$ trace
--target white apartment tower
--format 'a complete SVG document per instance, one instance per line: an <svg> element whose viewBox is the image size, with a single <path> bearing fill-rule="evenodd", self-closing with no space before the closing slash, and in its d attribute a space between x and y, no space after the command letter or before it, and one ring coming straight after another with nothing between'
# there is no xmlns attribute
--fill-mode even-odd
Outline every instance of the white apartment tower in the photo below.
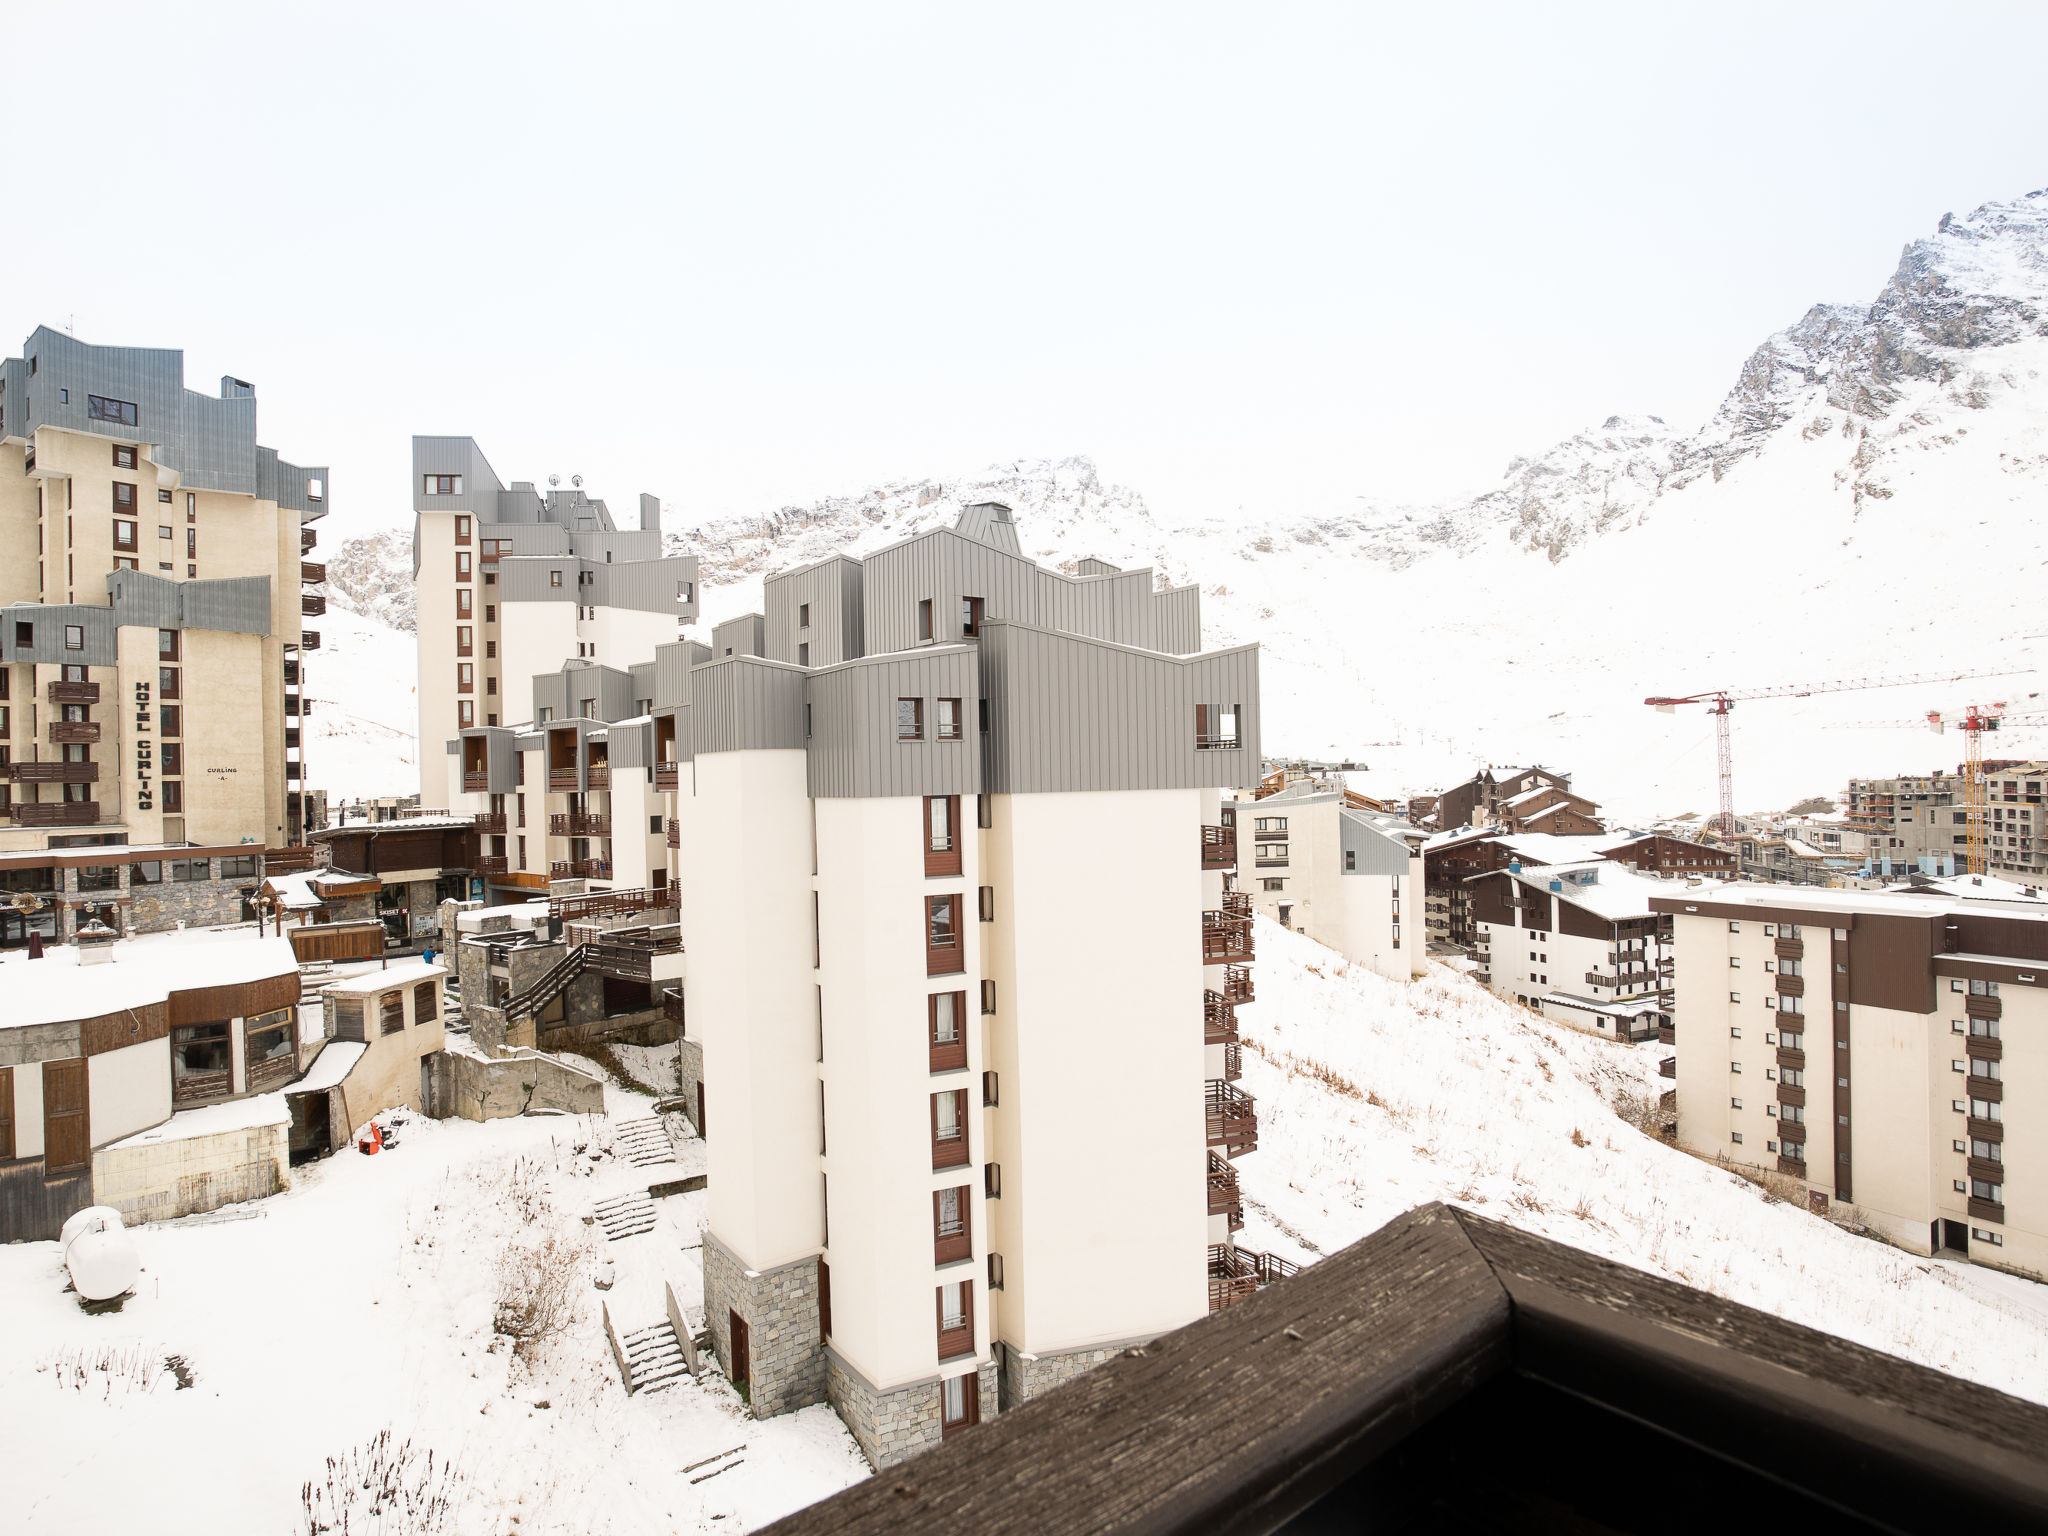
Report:
<svg viewBox="0 0 2048 1536"><path fill-rule="evenodd" d="M620 530L603 502L586 497L579 484L540 491L529 481L503 485L473 439L465 437L413 438L414 555L417 601L419 741L450 742L465 729L532 724L527 702L533 677L560 671L566 661L592 661L620 667L646 659L696 616L696 559L663 556L658 497L641 495L638 529ZM449 777L453 759L421 751L422 803L454 806L464 787Z"/></svg>
<svg viewBox="0 0 2048 1536"><path fill-rule="evenodd" d="M650 778L673 785L673 866L688 957L688 1044L699 1045L711 1182L704 1245L706 1320L719 1357L761 1416L829 1399L876 1465L886 1465L1125 1348L1180 1326L1255 1286L1271 1266L1231 1245L1237 1201L1228 1158L1255 1145L1253 1105L1235 1086L1235 1005L1250 998L1250 919L1217 852L1221 790L1254 780L1259 760L1257 648L1200 654L1197 589L1154 590L1152 574L1088 562L1071 578L1024 559L1006 506L978 504L958 521L860 560L838 556L767 580L764 613L720 628L713 647L673 644L656 654Z"/></svg>

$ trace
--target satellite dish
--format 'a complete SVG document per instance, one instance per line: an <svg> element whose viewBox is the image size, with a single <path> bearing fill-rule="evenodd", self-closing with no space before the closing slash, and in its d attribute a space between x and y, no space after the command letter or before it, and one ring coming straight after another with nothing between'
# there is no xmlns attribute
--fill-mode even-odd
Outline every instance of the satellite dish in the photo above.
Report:
<svg viewBox="0 0 2048 1536"><path fill-rule="evenodd" d="M571 477L572 486L579 489L583 483L583 478L579 473Z"/></svg>
<svg viewBox="0 0 2048 1536"><path fill-rule="evenodd" d="M558 487L560 483L560 477L557 473L549 475L549 483L551 487Z"/></svg>

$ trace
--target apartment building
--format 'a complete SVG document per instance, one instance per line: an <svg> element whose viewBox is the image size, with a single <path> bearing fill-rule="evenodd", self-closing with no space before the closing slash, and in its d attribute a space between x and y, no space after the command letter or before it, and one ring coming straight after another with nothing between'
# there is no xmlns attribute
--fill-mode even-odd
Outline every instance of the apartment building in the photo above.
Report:
<svg viewBox="0 0 2048 1536"><path fill-rule="evenodd" d="M1504 830L1513 833L1537 832L1563 836L1596 835L1605 832L1605 827L1597 815L1599 805L1557 785L1541 783L1532 788L1501 800L1495 815L1495 823Z"/></svg>
<svg viewBox="0 0 2048 1536"><path fill-rule="evenodd" d="M1427 946L1416 925L1423 886L1423 833L1395 814L1364 808L1363 799L1330 780L1302 779L1270 795L1226 802L1227 821L1233 829L1233 850L1241 861L1248 843L1252 864L1240 867L1239 887L1249 894L1255 910L1392 979L1405 981L1424 972Z"/></svg>
<svg viewBox="0 0 2048 1536"><path fill-rule="evenodd" d="M1256 781L1259 759L1257 648L1200 654L1199 594L1091 560L1069 577L1023 558L1008 507L980 503L944 527L858 560L837 556L767 579L759 620L719 628L714 647L666 644L655 655L652 771L672 797L667 865L688 950L689 1041L701 1049L700 1126L709 1138L709 1214L704 1236L705 1314L718 1357L761 1416L829 1400L876 1465L888 1465L1117 1352L1238 1299L1281 1267L1234 1244L1240 1209L1230 1159L1256 1147L1255 1105L1236 1086L1236 1007L1252 998L1249 903L1229 890L1221 791Z"/></svg>
<svg viewBox="0 0 2048 1536"><path fill-rule="evenodd" d="M1597 857L1576 863L1532 866L1513 860L1501 868L1468 877L1479 980L1497 994L1576 1028L1634 1042L1650 1038L1668 1021L1673 1002L1668 920L1660 916L1653 901L1671 888L1664 882Z"/></svg>
<svg viewBox="0 0 2048 1536"><path fill-rule="evenodd" d="M1469 949L1481 937L1471 910L1470 878L1517 862L1528 865L1573 864L1599 855L1601 846L1597 839L1538 833L1511 834L1478 832L1463 828L1431 835L1423 844L1426 929L1428 941Z"/></svg>
<svg viewBox="0 0 2048 1536"><path fill-rule="evenodd" d="M2044 782L2048 782L2048 763L2031 762L2015 764L1986 764L1984 771L1983 843L1987 871L2013 880L2038 881L2048 878L2048 808L2044 808L2042 796Z"/></svg>
<svg viewBox="0 0 2048 1536"><path fill-rule="evenodd" d="M545 493L523 480L505 487L471 437L413 438L414 572L418 586L419 740L444 743L466 729L527 724L526 694L533 676L558 671L568 659L620 665L645 660L696 616L697 560L663 556L659 498L642 494L637 529L620 530L604 502L585 496L578 476L568 491L553 482ZM440 766L421 753L422 798L444 804Z"/></svg>
<svg viewBox="0 0 2048 1536"><path fill-rule="evenodd" d="M1669 879L1733 879L1738 873L1736 856L1726 849L1660 833L1624 834L1600 842L1600 855L1610 861L1625 865L1641 873Z"/></svg>
<svg viewBox="0 0 2048 1536"><path fill-rule="evenodd" d="M1962 775L1937 772L1925 775L1851 780L1847 790L1847 822L1867 835L1867 863L1872 876L1899 878L1915 873L1939 877L1965 872L1967 841L1966 786Z"/></svg>
<svg viewBox="0 0 2048 1536"><path fill-rule="evenodd" d="M1570 775L1537 766L1496 774L1490 765L1463 783L1434 797L1432 828L1447 831L1464 827L1487 828L1502 822L1504 805L1541 789L1553 789L1570 794ZM1554 827L1528 829L1568 833L1569 829Z"/></svg>
<svg viewBox="0 0 2048 1536"><path fill-rule="evenodd" d="M0 779L0 851L120 844L297 844L311 822L300 726L306 709L306 658L320 640L301 620L324 611L323 567L305 560L330 501L326 469L294 466L257 442L256 392L246 381L224 377L217 397L185 389L181 351L95 346L42 327L0 369Z"/></svg>
<svg viewBox="0 0 2048 1536"><path fill-rule="evenodd" d="M1680 1143L1694 1152L1798 1179L1816 1208L1840 1201L1888 1238L1916 1252L1947 1252L2039 1277L2048 1271L2048 1142L2036 1121L2048 1082L2048 914L2038 902L1975 899L1943 892L1808 890L1739 885L1657 898L1652 905L1673 924L1677 1116Z"/></svg>

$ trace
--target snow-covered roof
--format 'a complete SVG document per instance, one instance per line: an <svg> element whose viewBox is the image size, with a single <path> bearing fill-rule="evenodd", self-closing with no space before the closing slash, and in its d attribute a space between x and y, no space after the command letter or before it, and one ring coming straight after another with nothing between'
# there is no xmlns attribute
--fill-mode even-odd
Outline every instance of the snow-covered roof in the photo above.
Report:
<svg viewBox="0 0 2048 1536"><path fill-rule="evenodd" d="M1673 884L1600 857L1550 865L1525 865L1519 873L1501 870L1466 877L1470 882L1501 874L1540 890L1548 890L1554 880L1559 888L1549 893L1608 921L1647 916L1651 914L1650 898L1672 896Z"/></svg>
<svg viewBox="0 0 2048 1536"><path fill-rule="evenodd" d="M329 1041L303 1077L283 1090L289 1094L328 1090L342 1081L368 1048L364 1042Z"/></svg>
<svg viewBox="0 0 2048 1536"><path fill-rule="evenodd" d="M1539 1004L1555 1004L1585 1011L1630 1018L1653 1012L1662 1013L1661 1005L1655 997L1608 1001L1591 999L1563 992L1548 992L1538 998Z"/></svg>
<svg viewBox="0 0 2048 1536"><path fill-rule="evenodd" d="M272 1092L176 1112L159 1125L114 1143L111 1150L167 1143L230 1132L288 1123L291 1117L282 1092Z"/></svg>
<svg viewBox="0 0 2048 1536"><path fill-rule="evenodd" d="M266 876L265 885L281 899L286 909L292 911L305 910L320 906L330 899L335 888L376 881L378 877L337 870L318 870L289 874Z"/></svg>
<svg viewBox="0 0 2048 1536"><path fill-rule="evenodd" d="M1514 796L1502 803L1505 808L1512 808L1525 804L1545 795L1557 794L1573 798L1582 798L1572 795L1571 791L1558 786L1546 784Z"/></svg>
<svg viewBox="0 0 2048 1536"><path fill-rule="evenodd" d="M384 992L396 986L409 985L448 974L446 967L421 961L414 961L368 972L362 975L327 984L321 990L330 996L368 996Z"/></svg>
<svg viewBox="0 0 2048 1536"><path fill-rule="evenodd" d="M1909 882L1885 888L1887 894L1941 893L1972 900L2003 900L2041 905L2048 904L2048 884L2028 884L1986 874L1942 877L1917 877Z"/></svg>
<svg viewBox="0 0 2048 1536"><path fill-rule="evenodd" d="M1490 841L1498 843L1514 857L1526 864L1545 864L1578 862L1599 851L1599 846L1592 837L1538 832L1508 833L1494 831L1475 833L1463 838L1431 839L1426 848L1436 848L1462 841Z"/></svg>
<svg viewBox="0 0 2048 1536"><path fill-rule="evenodd" d="M298 961L287 938L258 936L250 927L223 932L194 931L146 936L114 943L110 961L81 967L76 946L52 946L34 961L21 949L0 955L0 1028L89 1018L164 1002L171 992L253 982L298 973Z"/></svg>

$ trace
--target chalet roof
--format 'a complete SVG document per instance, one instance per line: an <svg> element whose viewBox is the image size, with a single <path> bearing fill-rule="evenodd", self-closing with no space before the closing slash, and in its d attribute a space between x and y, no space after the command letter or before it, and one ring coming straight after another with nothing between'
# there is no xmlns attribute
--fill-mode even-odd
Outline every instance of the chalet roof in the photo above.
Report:
<svg viewBox="0 0 2048 1536"><path fill-rule="evenodd" d="M171 992L249 983L298 973L298 961L287 938L259 937L251 928L237 928L221 931L196 930L126 939L113 945L111 961L82 967L75 945L53 946L33 961L23 949L0 954L0 993L7 1001L0 1013L0 1028L86 1019L166 1001Z"/></svg>

